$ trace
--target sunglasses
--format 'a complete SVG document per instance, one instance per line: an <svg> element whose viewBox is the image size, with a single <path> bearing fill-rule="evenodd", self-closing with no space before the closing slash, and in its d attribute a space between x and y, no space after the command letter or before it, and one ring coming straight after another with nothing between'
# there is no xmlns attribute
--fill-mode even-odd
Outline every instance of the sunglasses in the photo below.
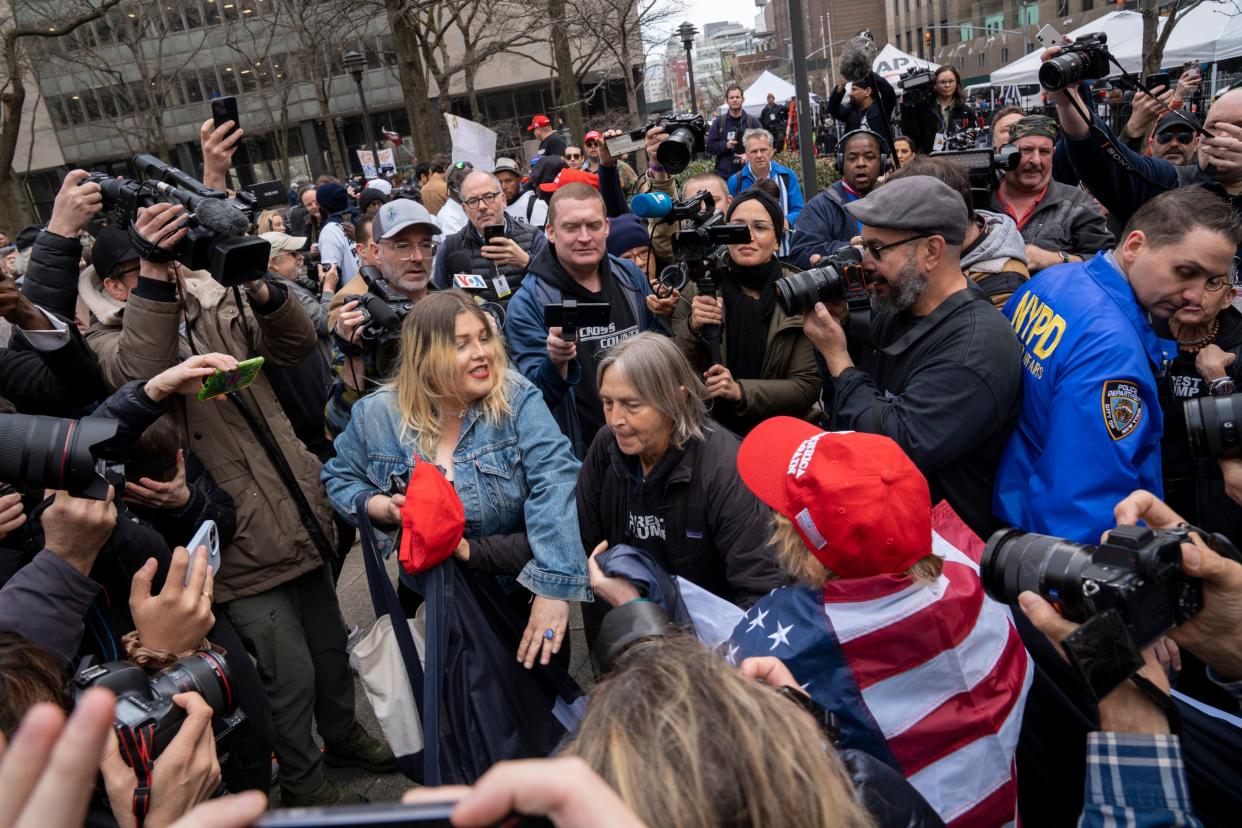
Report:
<svg viewBox="0 0 1242 828"><path fill-rule="evenodd" d="M1177 129L1167 129L1161 131L1156 134L1156 139L1158 143L1167 144L1174 141L1180 144L1187 145L1191 144L1194 139L1194 134L1192 131Z"/></svg>

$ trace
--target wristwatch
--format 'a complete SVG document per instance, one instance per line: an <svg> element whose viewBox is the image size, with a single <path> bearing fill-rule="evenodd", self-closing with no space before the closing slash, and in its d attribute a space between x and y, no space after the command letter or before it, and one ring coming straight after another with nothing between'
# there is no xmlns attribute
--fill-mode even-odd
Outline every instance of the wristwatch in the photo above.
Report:
<svg viewBox="0 0 1242 828"><path fill-rule="evenodd" d="M1070 258L1068 254L1064 251L1057 251L1059 256L1063 263L1070 263Z"/></svg>
<svg viewBox="0 0 1242 828"><path fill-rule="evenodd" d="M1235 384L1232 378L1227 376L1214 379L1209 382L1208 389L1211 396L1228 396L1235 393Z"/></svg>

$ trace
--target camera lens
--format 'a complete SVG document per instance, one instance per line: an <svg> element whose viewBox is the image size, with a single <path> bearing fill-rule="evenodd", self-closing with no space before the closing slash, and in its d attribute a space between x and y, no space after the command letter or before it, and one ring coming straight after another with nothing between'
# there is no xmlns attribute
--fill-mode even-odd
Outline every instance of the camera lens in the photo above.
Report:
<svg viewBox="0 0 1242 828"><path fill-rule="evenodd" d="M222 656L213 651L206 651L182 658L152 679L152 684L160 695L168 697L185 692L197 692L211 708L214 716L225 716L233 712L237 705L236 693L227 664Z"/></svg>
<svg viewBox="0 0 1242 828"><path fill-rule="evenodd" d="M1070 51L1055 56L1041 65L1038 74L1038 80L1043 88L1051 90L1061 90L1082 80L1083 74L1087 64L1087 57L1082 52Z"/></svg>
<svg viewBox="0 0 1242 828"><path fill-rule="evenodd" d="M1189 399L1183 403L1188 437L1192 456L1203 459L1216 458L1234 458L1242 456L1242 434L1239 429L1239 403L1242 395L1233 395L1225 397L1205 397Z"/></svg>
<svg viewBox="0 0 1242 828"><path fill-rule="evenodd" d="M669 138L660 144L656 152L658 162L669 174L677 174L683 172L689 164L693 154L695 143L694 133L685 126L674 130Z"/></svg>
<svg viewBox="0 0 1242 828"><path fill-rule="evenodd" d="M661 286L670 291L675 290L679 291L683 289L688 281L688 274L683 266L679 264L672 264L662 269L658 277L658 281Z"/></svg>
<svg viewBox="0 0 1242 828"><path fill-rule="evenodd" d="M1025 533L1014 529L1003 529L994 533L988 541L981 559L980 574L985 590L990 597L1004 603L1014 603L1021 592L1032 591L1059 605L1064 618L1076 621L1085 621L1082 588L1082 572L1090 563L1095 547L1079 544L1049 536Z"/></svg>
<svg viewBox="0 0 1242 828"><path fill-rule="evenodd" d="M96 458L91 449L115 436L118 424L116 420L99 417L86 417L78 420L19 414L0 415L0 481L21 485L34 489L66 490L74 495L102 499L106 496L108 484L96 472Z"/></svg>
<svg viewBox="0 0 1242 828"><path fill-rule="evenodd" d="M844 298L844 289L842 277L834 267L822 267L810 269L775 281L777 301L786 315L797 315L809 312L817 302L829 302Z"/></svg>

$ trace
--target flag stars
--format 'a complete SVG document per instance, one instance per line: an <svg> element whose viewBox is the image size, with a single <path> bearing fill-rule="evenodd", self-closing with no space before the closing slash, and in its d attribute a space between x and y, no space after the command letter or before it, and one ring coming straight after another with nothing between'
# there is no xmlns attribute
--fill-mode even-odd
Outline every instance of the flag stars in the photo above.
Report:
<svg viewBox="0 0 1242 828"><path fill-rule="evenodd" d="M768 612L758 608L756 608L756 617L750 621L747 631L748 633L757 627L765 630L764 621Z"/></svg>
<svg viewBox="0 0 1242 828"><path fill-rule="evenodd" d="M773 641L770 651L775 650L779 645L783 644L789 647L789 642L787 636L789 632L793 629L793 625L784 626L777 620L777 628L775 632L766 636Z"/></svg>

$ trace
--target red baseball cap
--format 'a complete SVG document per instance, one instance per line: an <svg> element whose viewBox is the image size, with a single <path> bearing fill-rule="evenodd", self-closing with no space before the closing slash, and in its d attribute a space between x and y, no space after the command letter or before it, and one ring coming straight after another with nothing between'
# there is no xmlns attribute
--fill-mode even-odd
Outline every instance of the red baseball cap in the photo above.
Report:
<svg viewBox="0 0 1242 828"><path fill-rule="evenodd" d="M602 141L602 135L599 131L593 130L587 132L584 136L584 142L591 141L591 140Z"/></svg>
<svg viewBox="0 0 1242 828"><path fill-rule="evenodd" d="M411 574L417 574L435 567L452 555L464 534L465 521L464 508L455 490L435 465L427 462L417 462L411 474L401 512L402 532L399 560L403 568Z"/></svg>
<svg viewBox="0 0 1242 828"><path fill-rule="evenodd" d="M566 168L561 170L552 182L542 183L539 186L542 191L551 193L568 184L575 183L585 183L597 189L599 188L599 178L597 174L574 168Z"/></svg>
<svg viewBox="0 0 1242 828"><path fill-rule="evenodd" d="M793 522L801 538L819 561L836 575L852 578L902 572L931 553L931 504L927 480L898 445L888 437L857 432L823 432L806 422L792 417L775 417L762 422L741 442L737 464L742 480L759 499Z"/></svg>
<svg viewBox="0 0 1242 828"><path fill-rule="evenodd" d="M539 114L534 116L531 123L527 128L527 131L533 131L537 128L547 127L551 125L550 121L544 114Z"/></svg>

